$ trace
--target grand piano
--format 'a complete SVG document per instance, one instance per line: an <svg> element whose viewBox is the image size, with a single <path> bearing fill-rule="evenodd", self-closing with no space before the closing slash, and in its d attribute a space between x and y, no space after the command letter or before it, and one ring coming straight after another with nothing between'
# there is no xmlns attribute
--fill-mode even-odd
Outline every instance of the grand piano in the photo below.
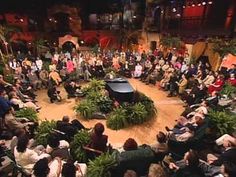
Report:
<svg viewBox="0 0 236 177"><path fill-rule="evenodd" d="M133 100L134 94L134 90L133 88L126 79L120 78L114 78L116 79L111 79L105 80L106 84L105 88L109 93L110 97L117 100L119 102L132 102Z"/></svg>

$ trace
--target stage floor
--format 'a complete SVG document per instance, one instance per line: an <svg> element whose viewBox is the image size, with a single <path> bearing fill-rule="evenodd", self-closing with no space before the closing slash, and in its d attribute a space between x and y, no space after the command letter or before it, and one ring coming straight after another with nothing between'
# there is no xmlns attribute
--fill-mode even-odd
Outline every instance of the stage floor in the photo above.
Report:
<svg viewBox="0 0 236 177"><path fill-rule="evenodd" d="M116 131L106 128L105 133L108 135L109 141L114 147L121 147L127 138L133 138L140 144L150 144L155 143L156 139L156 135L158 131L165 131L165 126L173 127L176 118L177 119L184 109L183 106L183 102L179 98L175 97L168 98L167 95L168 93L157 89L157 87L152 85L146 85L140 81L136 79L127 79L136 91L137 90L145 94L153 100L158 111L157 118L143 124ZM47 96L46 90L41 90L37 92L37 97L38 103L42 108L40 111L39 116L41 120L45 119L50 120L60 120L65 115L69 115L72 119L76 119L76 113L72 110L75 105L75 99L66 99L67 97L65 90L62 87L58 89L61 91L61 95L63 99L62 102L58 103L51 104ZM85 127L89 128L94 126L98 121L106 125L105 120L95 120L85 121L81 118L77 117L81 121Z"/></svg>

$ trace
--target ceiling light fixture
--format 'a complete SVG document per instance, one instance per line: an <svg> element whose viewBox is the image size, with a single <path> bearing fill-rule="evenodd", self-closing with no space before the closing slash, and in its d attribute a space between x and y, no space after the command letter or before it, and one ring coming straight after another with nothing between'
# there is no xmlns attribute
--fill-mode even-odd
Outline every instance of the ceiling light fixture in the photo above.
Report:
<svg viewBox="0 0 236 177"><path fill-rule="evenodd" d="M204 2L203 0L202 5L204 5L205 7L206 3L205 0Z"/></svg>
<svg viewBox="0 0 236 177"><path fill-rule="evenodd" d="M209 1L208 4L213 4L213 2L211 1Z"/></svg>

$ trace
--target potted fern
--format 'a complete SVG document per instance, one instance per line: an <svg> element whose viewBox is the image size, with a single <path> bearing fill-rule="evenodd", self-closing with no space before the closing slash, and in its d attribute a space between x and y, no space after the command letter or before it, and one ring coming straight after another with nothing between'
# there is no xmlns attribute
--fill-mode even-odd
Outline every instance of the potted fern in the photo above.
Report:
<svg viewBox="0 0 236 177"><path fill-rule="evenodd" d="M122 107L115 109L109 116L106 123L108 127L114 130L118 130L128 126L128 123L126 115L127 115L126 113L126 109L125 109Z"/></svg>
<svg viewBox="0 0 236 177"><path fill-rule="evenodd" d="M217 135L220 136L224 134L229 134L233 133L236 129L236 123L235 114L230 113L223 111L217 111L211 110L209 113L210 120L212 123L213 129L216 129Z"/></svg>
<svg viewBox="0 0 236 177"><path fill-rule="evenodd" d="M86 100L82 100L77 106L75 106L74 110L78 113L85 119L87 119L87 120L92 118L94 113L98 110L98 109L96 105L93 101L85 99Z"/></svg>
<svg viewBox="0 0 236 177"><path fill-rule="evenodd" d="M35 139L38 145L42 145L46 147L48 138L50 134L53 130L54 129L56 128L56 123L55 121L51 121L45 120L44 122L43 120L37 128L35 134Z"/></svg>
<svg viewBox="0 0 236 177"><path fill-rule="evenodd" d="M111 177L111 171L116 165L117 167L118 162L116 158L115 154L110 154L107 152L94 159L93 161L89 161L88 166L87 177Z"/></svg>
<svg viewBox="0 0 236 177"><path fill-rule="evenodd" d="M15 112L16 119L17 118L27 118L29 121L38 122L38 117L37 113L34 109L30 108L23 108Z"/></svg>
<svg viewBox="0 0 236 177"><path fill-rule="evenodd" d="M90 139L90 135L88 131L86 130L81 130L76 134L75 134L73 139L70 145L71 149L71 153L75 161L76 160L80 162L87 162L87 156L85 150L84 151L83 146L87 145L88 143L89 145Z"/></svg>

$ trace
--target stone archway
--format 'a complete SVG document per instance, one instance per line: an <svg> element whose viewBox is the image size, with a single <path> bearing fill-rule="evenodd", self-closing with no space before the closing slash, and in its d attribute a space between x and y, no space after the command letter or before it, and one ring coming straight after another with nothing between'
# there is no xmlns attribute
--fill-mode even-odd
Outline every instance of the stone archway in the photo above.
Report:
<svg viewBox="0 0 236 177"><path fill-rule="evenodd" d="M67 42L70 42L74 44L77 50L79 49L78 38L79 37L75 37L70 35L66 35L63 37L59 37L59 47L62 48L62 45Z"/></svg>
<svg viewBox="0 0 236 177"><path fill-rule="evenodd" d="M58 13L63 13L68 14L68 21L70 29L72 30L75 35L80 35L81 33L81 19L78 14L79 14L78 9L76 7L72 7L65 5L56 5L47 10L48 18L53 18L54 15Z"/></svg>

